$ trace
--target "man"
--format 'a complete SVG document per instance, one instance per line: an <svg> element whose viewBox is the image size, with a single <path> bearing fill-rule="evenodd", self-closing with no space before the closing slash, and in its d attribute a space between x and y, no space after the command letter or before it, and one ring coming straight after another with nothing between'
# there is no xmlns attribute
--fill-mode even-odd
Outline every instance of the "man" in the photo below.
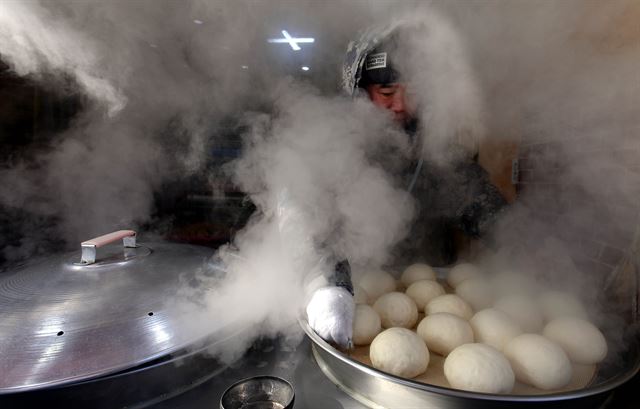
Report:
<svg viewBox="0 0 640 409"><path fill-rule="evenodd" d="M363 58L359 58L360 69L355 70L356 78L343 80L343 86L351 87L345 91L352 96L360 89L364 90L373 104L392 113L394 121L409 130L410 135L416 131L410 126L415 123L415 108L408 99L406 84L400 80L400 76L393 64L392 59L398 46L396 36L392 34L373 50L363 54ZM345 69L343 75L353 75L353 70Z"/></svg>
<svg viewBox="0 0 640 409"><path fill-rule="evenodd" d="M378 34L365 33L360 42L350 43L343 71L343 88L349 95L366 97L403 128L413 148L413 157L400 172L405 184L417 203L417 216L407 239L397 245L392 254L393 262L396 267L416 262L424 262L433 266L448 266L457 260L456 235L461 234L474 239L487 238L488 231L493 222L506 205L506 201L496 187L492 185L486 172L477 162L475 152L454 142L447 145L444 163L427 163L422 152L423 144L416 101L412 100L407 84L394 66L394 60L398 55L398 27L390 27ZM350 346L353 309L352 290L348 265L346 261L339 264L333 281L335 285L317 290L307 308L310 326L324 339L344 347Z"/></svg>

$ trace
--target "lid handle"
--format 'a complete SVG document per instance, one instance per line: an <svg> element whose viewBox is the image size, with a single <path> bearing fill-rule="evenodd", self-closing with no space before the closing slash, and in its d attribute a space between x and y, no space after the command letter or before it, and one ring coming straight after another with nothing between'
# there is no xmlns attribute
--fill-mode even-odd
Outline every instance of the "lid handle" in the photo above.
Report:
<svg viewBox="0 0 640 409"><path fill-rule="evenodd" d="M112 243L121 239L123 240L123 246L126 248L136 248L136 232L132 230L121 230L97 237L81 243L82 256L81 257L81 264L91 264L95 263L96 255L96 249L105 245Z"/></svg>

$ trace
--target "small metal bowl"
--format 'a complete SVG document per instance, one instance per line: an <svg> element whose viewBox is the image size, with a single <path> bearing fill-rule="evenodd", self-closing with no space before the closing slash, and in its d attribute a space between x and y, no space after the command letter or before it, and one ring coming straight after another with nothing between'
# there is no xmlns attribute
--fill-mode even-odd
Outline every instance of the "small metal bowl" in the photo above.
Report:
<svg viewBox="0 0 640 409"><path fill-rule="evenodd" d="M265 375L248 378L237 382L229 387L223 394L220 401L220 409L289 409L293 408L294 400L294 390L292 385L287 381L278 377Z"/></svg>

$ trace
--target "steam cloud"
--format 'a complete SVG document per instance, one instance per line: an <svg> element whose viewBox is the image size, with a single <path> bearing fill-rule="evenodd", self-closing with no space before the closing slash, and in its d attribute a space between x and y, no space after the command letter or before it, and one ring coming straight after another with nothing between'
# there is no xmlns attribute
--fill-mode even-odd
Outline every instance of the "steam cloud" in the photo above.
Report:
<svg viewBox="0 0 640 409"><path fill-rule="evenodd" d="M495 236L505 258L496 263L502 268L516 266L548 279L593 297L601 280L579 270L567 256L572 237L557 238L566 227L591 226L600 209L607 208L606 224L624 228L637 222L638 172L599 148L612 145L638 153L638 33L617 37L614 24L630 11L640 14L633 2L496 2L436 2L428 5L391 2L277 2L241 1L217 3L203 1L158 3L154 2L55 2L3 2L0 7L0 55L18 75L54 75L58 86L79 88L88 98L83 111L46 154L37 156L37 168L26 162L1 171L2 204L60 218L59 235L68 240L77 240L149 220L153 195L168 177L201 169L208 135L214 134L219 120L228 116L241 117L251 130L245 135L246 155L233 165L234 180L249 194L259 209L245 229L217 254L228 267L227 279L199 299L207 307L194 312L194 327L211 320L212 312L230 312L220 319L256 325L254 334L288 332L302 309L310 279L328 274L337 258L347 257L358 268L387 263L390 247L406 233L414 207L401 182L385 170L406 159L409 152L401 131L365 100L349 100L333 95L344 48L360 27L410 18L421 29L407 38L405 71L421 106L426 160L440 160L452 138L473 150L486 135L509 141L553 142L556 149L535 155L543 170L564 183L526 192L499 226ZM289 79L275 81L264 46L265 38L279 31L285 22L326 34L317 46L328 76L319 76L315 87ZM520 264L522 253L512 249L514 241L534 255ZM536 217L556 211L561 217L550 222Z"/></svg>
<svg viewBox="0 0 640 409"><path fill-rule="evenodd" d="M293 20L304 13L293 9L288 15L283 4L243 1L230 4L201 1L165 3L161 8L154 1L76 2L10 2L0 4L3 26L0 35L0 54L13 71L65 92L79 92L88 97L69 130L55 137L45 153L17 159L2 171L2 204L11 208L20 208L36 215L56 216L58 222L55 233L61 240L73 243L113 230L138 226L149 220L153 209L152 194L161 188L163 181L202 168L211 137L217 133L220 120L264 103L264 93L254 90L268 90L275 74L267 57L265 38L278 33L285 19ZM309 3L305 9L328 16L329 7ZM325 36L328 47L346 40L334 34ZM4 252L8 259L22 256L19 246ZM24 232L28 242L40 238L37 229ZM345 20L335 20L328 28L342 24ZM308 25L317 31L317 22Z"/></svg>
<svg viewBox="0 0 640 409"><path fill-rule="evenodd" d="M249 193L259 210L246 228L235 237L233 243L220 249L217 255L227 270L229 279L205 296L208 311L217 311L223 306L235 305L234 314L224 316L232 322L247 322L255 325L253 335L283 333L295 340L301 329L294 325L307 301L310 290L323 284L337 262L347 257L354 268L375 268L388 261L390 247L405 235L412 215L413 201L402 185L384 170L383 165L404 159L408 153L408 139L382 115L377 115L373 107L366 102L324 97L312 88L284 82L276 90L276 117L262 115L248 119L255 125L246 136L247 152L233 167L237 182ZM224 351L232 357L235 351Z"/></svg>

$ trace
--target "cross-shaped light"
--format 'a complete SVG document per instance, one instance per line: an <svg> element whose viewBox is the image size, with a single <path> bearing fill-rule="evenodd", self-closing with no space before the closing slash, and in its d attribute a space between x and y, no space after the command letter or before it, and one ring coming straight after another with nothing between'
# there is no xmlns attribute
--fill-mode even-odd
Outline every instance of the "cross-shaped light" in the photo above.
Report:
<svg viewBox="0 0 640 409"><path fill-rule="evenodd" d="M280 38L268 39L268 43L288 43L293 50L297 51L301 49L298 43L313 43L315 38L301 38L291 37L290 35L286 30L282 30L282 35L283 33L284 38Z"/></svg>

